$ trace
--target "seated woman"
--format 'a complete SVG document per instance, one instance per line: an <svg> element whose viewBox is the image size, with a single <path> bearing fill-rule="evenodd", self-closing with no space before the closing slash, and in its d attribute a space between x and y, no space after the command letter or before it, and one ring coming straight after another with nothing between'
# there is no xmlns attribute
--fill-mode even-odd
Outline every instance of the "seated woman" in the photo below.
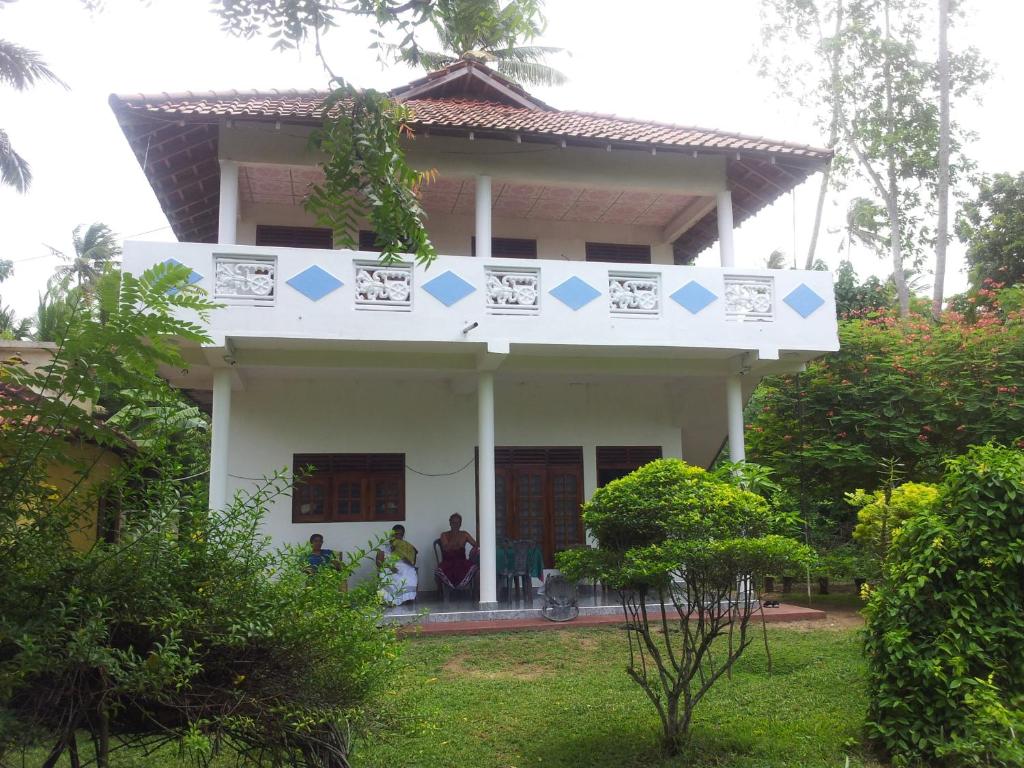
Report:
<svg viewBox="0 0 1024 768"><path fill-rule="evenodd" d="M464 589L470 584L478 569L472 558L477 555L477 542L468 532L461 530L462 518L460 514L454 513L449 518L450 530L440 534L442 557L435 572L435 576L441 589L445 586L454 589ZM469 560L466 555L465 546L468 542L473 547Z"/></svg>
<svg viewBox="0 0 1024 768"><path fill-rule="evenodd" d="M415 566L417 550L412 544L404 540L405 528L400 523L392 527L391 537L376 554L376 563L378 568L384 568L391 561L388 572L381 575L381 597L387 605L398 605L416 599L418 583L418 573Z"/></svg>

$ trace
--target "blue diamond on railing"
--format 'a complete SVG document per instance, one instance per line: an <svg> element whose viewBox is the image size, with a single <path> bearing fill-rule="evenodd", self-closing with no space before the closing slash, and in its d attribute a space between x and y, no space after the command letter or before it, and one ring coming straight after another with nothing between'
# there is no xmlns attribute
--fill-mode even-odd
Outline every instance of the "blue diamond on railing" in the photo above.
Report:
<svg viewBox="0 0 1024 768"><path fill-rule="evenodd" d="M824 299L811 289L802 283L782 300L805 319L812 314L825 303Z"/></svg>
<svg viewBox="0 0 1024 768"><path fill-rule="evenodd" d="M714 293L695 281L691 281L669 296L692 314L696 314L718 298Z"/></svg>
<svg viewBox="0 0 1024 768"><path fill-rule="evenodd" d="M472 285L451 271L447 271L426 283L422 286L424 290L445 305L450 307L476 290Z"/></svg>
<svg viewBox="0 0 1024 768"><path fill-rule="evenodd" d="M192 270L187 280L187 285L192 285L202 280L203 276L194 270ZM185 266L183 263L173 258L168 258L163 263L164 265L173 266Z"/></svg>
<svg viewBox="0 0 1024 768"><path fill-rule="evenodd" d="M311 300L317 301L343 285L341 281L316 264L299 273L287 280L287 284Z"/></svg>
<svg viewBox="0 0 1024 768"><path fill-rule="evenodd" d="M561 301L575 311L579 309L601 295L599 291L578 277L573 276L550 291L550 294Z"/></svg>

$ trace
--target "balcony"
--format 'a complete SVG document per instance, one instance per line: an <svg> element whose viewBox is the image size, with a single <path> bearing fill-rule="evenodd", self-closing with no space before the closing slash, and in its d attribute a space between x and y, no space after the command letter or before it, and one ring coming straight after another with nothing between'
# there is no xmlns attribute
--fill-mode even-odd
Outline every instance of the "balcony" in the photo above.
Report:
<svg viewBox="0 0 1024 768"><path fill-rule="evenodd" d="M440 351L449 345L486 344L488 349L529 351L562 350L579 355L616 354L626 348L647 348L648 352L684 350L692 357L719 357L735 351L756 351L761 360L774 360L787 351L805 359L838 348L836 314L830 272L597 263L561 260L476 259L462 256L440 256L428 269L408 263L384 266L373 253L210 244L129 242L124 249L124 270L135 273L171 258L193 269L192 280L224 307L212 312L209 332L218 347L228 339L318 340L380 345L419 343Z"/></svg>

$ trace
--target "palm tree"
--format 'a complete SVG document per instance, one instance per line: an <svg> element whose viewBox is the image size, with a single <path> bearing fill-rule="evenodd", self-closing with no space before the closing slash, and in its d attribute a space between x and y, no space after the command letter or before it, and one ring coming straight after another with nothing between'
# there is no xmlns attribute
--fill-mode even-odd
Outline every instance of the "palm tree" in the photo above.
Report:
<svg viewBox="0 0 1024 768"><path fill-rule="evenodd" d="M73 241L74 255L70 256L50 246L51 252L67 262L55 270L55 278L62 281L69 281L73 279L78 287L90 288L107 266L117 264L117 260L121 253L116 234L105 224L97 222L90 225L83 234L81 225L73 230Z"/></svg>
<svg viewBox="0 0 1024 768"><path fill-rule="evenodd" d="M8 41L0 39L0 82L8 85L19 91L24 91L38 82L46 80L67 87L43 61L38 53ZM32 180L30 167L26 160L13 149L7 132L0 127L0 181L23 193L27 191Z"/></svg>
<svg viewBox="0 0 1024 768"><path fill-rule="evenodd" d="M62 340L75 309L79 302L76 293L81 289L75 288L68 290L67 282L51 278L47 285L45 293L40 294L34 322L33 338L37 341L58 342Z"/></svg>
<svg viewBox="0 0 1024 768"><path fill-rule="evenodd" d="M433 19L442 51L424 51L417 48L408 49L400 56L406 62L430 71L435 71L463 59L470 59L487 64L512 81L526 85L563 85L568 79L565 74L544 63L548 56L564 52L564 49L546 46L521 46L517 44L520 40L531 40L541 32L543 20L539 16L525 15L513 2L501 8L497 0L464 0L439 5Z"/></svg>

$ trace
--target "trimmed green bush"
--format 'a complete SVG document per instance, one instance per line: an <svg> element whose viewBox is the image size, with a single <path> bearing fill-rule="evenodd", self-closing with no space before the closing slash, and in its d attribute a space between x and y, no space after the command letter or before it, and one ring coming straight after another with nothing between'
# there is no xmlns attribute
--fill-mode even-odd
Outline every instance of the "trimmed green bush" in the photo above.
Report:
<svg viewBox="0 0 1024 768"><path fill-rule="evenodd" d="M987 444L949 462L938 510L917 515L905 524L889 552L883 585L872 594L867 608L870 703L868 720L869 736L899 765L1024 766L1024 452Z"/></svg>
<svg viewBox="0 0 1024 768"><path fill-rule="evenodd" d="M559 553L557 565L569 578L593 577L620 591L629 651L628 675L640 686L660 715L664 752L677 755L687 743L694 710L718 679L729 670L755 637L747 632L758 605L752 588L762 577L809 561L813 553L805 546L775 532L789 525L763 498L741 487L742 477L714 474L674 458L655 461L599 489L583 509L583 520L599 547Z"/></svg>

